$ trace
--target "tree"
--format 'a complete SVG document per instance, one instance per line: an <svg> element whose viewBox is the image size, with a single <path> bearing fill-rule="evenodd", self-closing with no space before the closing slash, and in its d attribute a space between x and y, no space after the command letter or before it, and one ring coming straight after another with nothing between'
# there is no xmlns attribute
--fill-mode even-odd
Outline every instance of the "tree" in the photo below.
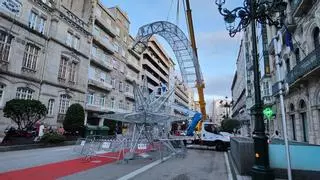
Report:
<svg viewBox="0 0 320 180"><path fill-rule="evenodd" d="M4 118L5 117L12 119L18 126L18 130L23 130L21 129L28 128L33 127L33 126L37 121L42 119L47 113L47 109L46 106L39 101L37 100L14 99L13 99L9 101L7 101L5 106L3 110L4 114Z"/></svg>
<svg viewBox="0 0 320 180"><path fill-rule="evenodd" d="M65 118L63 122L63 127L67 132L74 133L79 132L81 135L84 129L84 123L85 115L84 108L79 104L72 104L67 110Z"/></svg>
<svg viewBox="0 0 320 180"><path fill-rule="evenodd" d="M241 124L240 125L240 121L232 119L226 119L222 121L221 124L221 131L228 132L232 133L234 130L234 129L238 130L239 129Z"/></svg>

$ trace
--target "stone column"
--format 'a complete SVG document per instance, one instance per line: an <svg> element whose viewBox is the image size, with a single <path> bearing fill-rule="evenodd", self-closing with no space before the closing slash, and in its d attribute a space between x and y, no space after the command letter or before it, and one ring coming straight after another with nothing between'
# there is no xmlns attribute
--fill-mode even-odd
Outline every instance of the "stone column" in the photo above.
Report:
<svg viewBox="0 0 320 180"><path fill-rule="evenodd" d="M300 117L301 116L299 112L295 114L296 131L296 135L297 141L302 142L303 140L302 123Z"/></svg>
<svg viewBox="0 0 320 180"><path fill-rule="evenodd" d="M313 143L316 144L320 144L320 128L319 130L320 126L320 109L317 109L315 106L314 109L313 107L311 111L312 119L312 127Z"/></svg>
<svg viewBox="0 0 320 180"><path fill-rule="evenodd" d="M99 119L99 127L102 127L104 124L104 118L100 118L102 119Z"/></svg>
<svg viewBox="0 0 320 180"><path fill-rule="evenodd" d="M88 112L86 110L85 113L84 125L87 125Z"/></svg>

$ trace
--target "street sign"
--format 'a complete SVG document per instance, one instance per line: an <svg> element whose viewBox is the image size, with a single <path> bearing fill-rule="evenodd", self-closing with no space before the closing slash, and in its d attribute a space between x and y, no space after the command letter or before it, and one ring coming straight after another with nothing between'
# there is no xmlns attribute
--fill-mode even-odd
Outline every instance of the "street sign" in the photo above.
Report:
<svg viewBox="0 0 320 180"><path fill-rule="evenodd" d="M273 112L271 108L268 107L263 110L263 114L267 117L268 120L270 120L274 113Z"/></svg>

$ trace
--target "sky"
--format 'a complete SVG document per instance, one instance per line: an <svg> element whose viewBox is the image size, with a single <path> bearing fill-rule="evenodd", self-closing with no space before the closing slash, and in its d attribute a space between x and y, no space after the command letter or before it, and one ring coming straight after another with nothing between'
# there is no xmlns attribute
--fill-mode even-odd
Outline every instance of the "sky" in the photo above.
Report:
<svg viewBox="0 0 320 180"><path fill-rule="evenodd" d="M207 107L210 105L213 99L222 98L226 96L231 97L231 84L235 71L241 35L237 35L233 38L229 37L228 32L225 28L225 24L222 17L219 13L214 0L190 0L197 47L198 49L198 57L205 83L205 96ZM179 13L178 19L177 16L177 4L178 0L101 0L106 7L118 6L128 14L130 22L130 34L135 37L139 28L144 25L157 21L163 20L172 22L178 25L185 33L189 38L186 22L184 8L182 4L182 0L180 0ZM232 9L238 6L240 6L242 1L228 0L226 2L226 7ZM165 40L160 38L160 42L163 43L165 49L172 58L175 59L173 52Z"/></svg>

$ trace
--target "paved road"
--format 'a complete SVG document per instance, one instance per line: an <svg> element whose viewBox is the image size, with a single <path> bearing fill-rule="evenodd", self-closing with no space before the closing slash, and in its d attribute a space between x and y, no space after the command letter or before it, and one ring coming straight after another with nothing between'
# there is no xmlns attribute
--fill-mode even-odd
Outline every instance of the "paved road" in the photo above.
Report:
<svg viewBox="0 0 320 180"><path fill-rule="evenodd" d="M149 179L156 180L228 180L228 173L224 153L222 152L202 150L188 150L188 154L186 158L182 159L171 158L171 159L141 174L136 176L133 180L151 180Z"/></svg>
<svg viewBox="0 0 320 180"><path fill-rule="evenodd" d="M222 152L203 150L190 150L189 148L186 158L176 158L174 157L160 164L133 178L136 180L184 180L212 180L216 179L221 180L228 179L225 157ZM6 162L4 163L0 163L0 173L3 172L37 166L77 158L78 156L72 152L73 146L67 146L63 147L49 148L18 151L6 152L0 153L0 162ZM86 179L95 180L103 179L108 180L114 180L124 176L138 169L148 165L158 159L157 153L150 156L154 158L149 158L130 161L128 164L124 163L120 164L116 163L108 164L60 178L64 180L88 180Z"/></svg>
<svg viewBox="0 0 320 180"><path fill-rule="evenodd" d="M72 152L73 148L73 146L65 146L61 147L49 148L38 149L24 150L20 151L0 152L0 165L0 173L3 172L20 169L36 166L42 165L50 163L62 161L72 159L79 157L79 156Z"/></svg>

